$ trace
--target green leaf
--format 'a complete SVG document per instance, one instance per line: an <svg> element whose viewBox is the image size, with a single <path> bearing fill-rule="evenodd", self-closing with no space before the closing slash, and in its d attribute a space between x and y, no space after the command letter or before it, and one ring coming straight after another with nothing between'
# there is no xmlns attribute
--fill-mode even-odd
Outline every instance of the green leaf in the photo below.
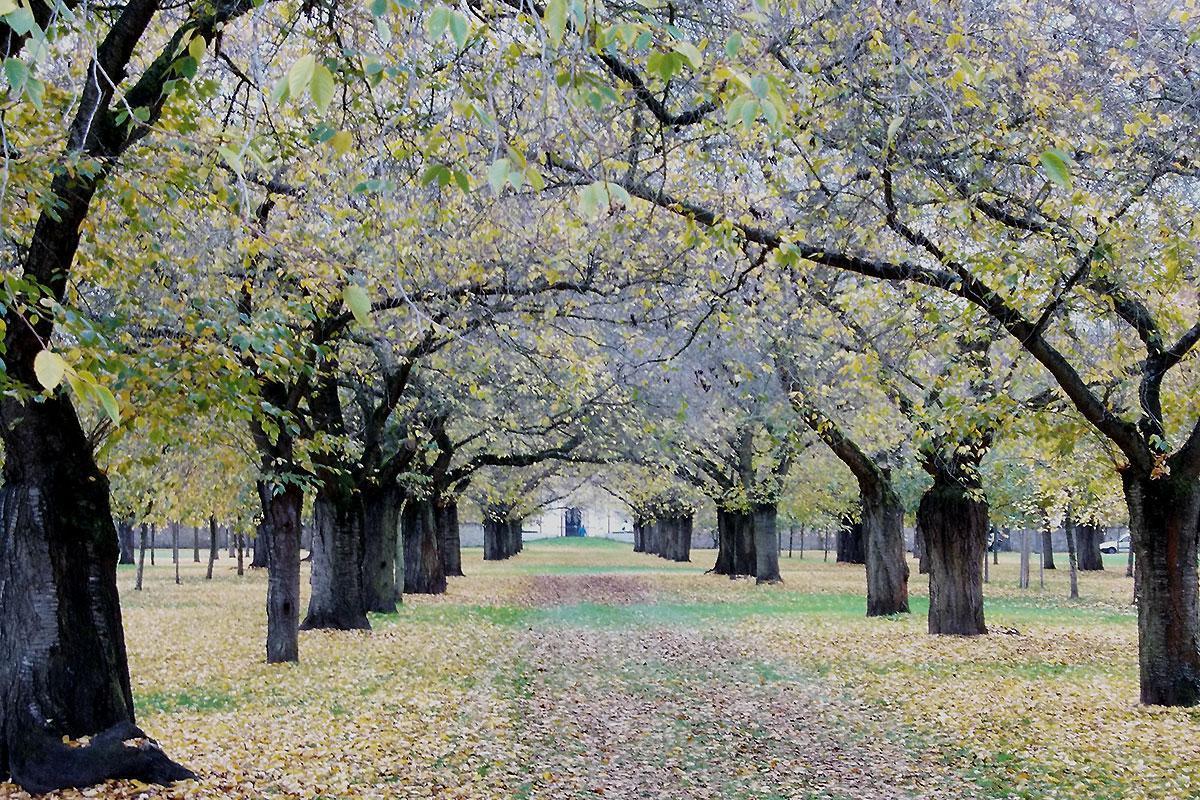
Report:
<svg viewBox="0 0 1200 800"><path fill-rule="evenodd" d="M308 87L315 71L316 65L315 57L310 54L304 56L294 63L288 74L288 87L292 98L299 98Z"/></svg>
<svg viewBox="0 0 1200 800"><path fill-rule="evenodd" d="M348 284L343 290L343 300L358 323L365 326L370 324L371 302L367 293L364 288L356 284Z"/></svg>
<svg viewBox="0 0 1200 800"><path fill-rule="evenodd" d="M689 42L681 41L674 46L674 50L685 57L691 65L693 69L700 69L703 65L703 55L697 46Z"/></svg>
<svg viewBox="0 0 1200 800"><path fill-rule="evenodd" d="M467 18L459 12L451 12L449 19L449 26L451 34L459 50L463 49L466 43L469 31L469 24Z"/></svg>
<svg viewBox="0 0 1200 800"><path fill-rule="evenodd" d="M202 60L205 54L207 45L205 38L201 35L197 35L189 42L188 51L189 55L198 63Z"/></svg>
<svg viewBox="0 0 1200 800"><path fill-rule="evenodd" d="M546 7L543 21L546 29L549 40L552 46L556 48L560 47L564 36L567 16L567 0L550 0Z"/></svg>
<svg viewBox="0 0 1200 800"><path fill-rule="evenodd" d="M29 75L29 71L26 65L20 60L14 57L11 57L4 60L4 70L10 86L16 92L21 92Z"/></svg>
<svg viewBox="0 0 1200 800"><path fill-rule="evenodd" d="M112 392L106 387L99 384L94 384L93 390L102 407L114 424L120 424L120 410L116 399Z"/></svg>
<svg viewBox="0 0 1200 800"><path fill-rule="evenodd" d="M333 135L328 142L338 156L347 153L352 145L352 139L351 134L347 131L343 130Z"/></svg>
<svg viewBox="0 0 1200 800"><path fill-rule="evenodd" d="M322 64L316 64L313 70L309 90L314 103L322 115L326 114L334 94L334 80L331 71Z"/></svg>
<svg viewBox="0 0 1200 800"><path fill-rule="evenodd" d="M499 195L508 179L511 168L511 164L508 158L500 158L491 164L487 173L487 177L488 183L494 194Z"/></svg>
<svg viewBox="0 0 1200 800"><path fill-rule="evenodd" d="M1039 156L1039 160L1049 179L1066 191L1072 191L1072 180L1069 166L1070 158L1065 152L1057 148L1052 148L1045 151Z"/></svg>
<svg viewBox="0 0 1200 800"><path fill-rule="evenodd" d="M67 364L61 356L48 350L42 350L35 356L34 369L35 375L38 381L45 389L53 390L61 383L67 369Z"/></svg>
<svg viewBox="0 0 1200 800"><path fill-rule="evenodd" d="M439 6L433 9L428 18L426 23L427 31L431 41L439 39L445 31L449 23L450 10L444 6Z"/></svg>

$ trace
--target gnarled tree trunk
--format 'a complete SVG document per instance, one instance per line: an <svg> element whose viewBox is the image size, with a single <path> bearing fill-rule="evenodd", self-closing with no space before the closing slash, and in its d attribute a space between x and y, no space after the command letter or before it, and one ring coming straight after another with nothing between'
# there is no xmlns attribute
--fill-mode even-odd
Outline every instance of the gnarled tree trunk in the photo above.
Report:
<svg viewBox="0 0 1200 800"><path fill-rule="evenodd" d="M1175 706L1192 706L1200 704L1200 618L1198 614L1197 529L1200 518L1200 484L1182 477L1138 475L1130 467L1121 474L1129 516L1131 536L1136 557L1135 577L1138 614L1141 702L1149 704Z"/></svg>
<svg viewBox="0 0 1200 800"><path fill-rule="evenodd" d="M903 531L904 510L899 498L889 485L874 485L860 488L867 588L867 616L885 616L909 611L907 582L909 575Z"/></svg>
<svg viewBox="0 0 1200 800"><path fill-rule="evenodd" d="M986 501L972 497L967 489L949 477L936 476L933 484L922 496L918 511L918 520L924 536L930 564L930 601L928 629L931 634L978 635L987 633L984 621L982 583L982 559L986 550L988 523L988 509Z"/></svg>
<svg viewBox="0 0 1200 800"><path fill-rule="evenodd" d="M363 512L361 499L352 487L335 480L322 485L314 499L314 522L312 539L311 590L309 607L301 629L370 629L363 600L362 582Z"/></svg>
<svg viewBox="0 0 1200 800"><path fill-rule="evenodd" d="M411 594L440 594L446 591L447 583L439 547L437 531L432 504L429 500L410 498L405 504L402 514L402 526L404 561L404 581L403 592Z"/></svg>
<svg viewBox="0 0 1200 800"><path fill-rule="evenodd" d="M402 497L399 488L393 484L381 487L367 486L360 487L363 521L362 588L364 609L369 612L392 613L396 612L396 555Z"/></svg>
<svg viewBox="0 0 1200 800"><path fill-rule="evenodd" d="M154 750L145 754L103 734L94 738L92 747L68 748L61 739L128 730L134 717L116 578L118 543L109 505L108 481L95 464L91 449L68 399L60 393L41 402L24 404L10 397L0 400L0 433L4 446L3 485L0 496L0 781L7 777L31 792L94 784L111 777L137 777L153 781L189 778L192 774Z"/></svg>

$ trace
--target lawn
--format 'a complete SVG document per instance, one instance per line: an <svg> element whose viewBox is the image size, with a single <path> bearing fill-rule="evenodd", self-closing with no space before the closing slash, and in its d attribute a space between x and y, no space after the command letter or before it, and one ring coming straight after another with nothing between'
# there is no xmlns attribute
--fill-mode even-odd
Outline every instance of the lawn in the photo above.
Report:
<svg viewBox="0 0 1200 800"><path fill-rule="evenodd" d="M913 616L866 620L862 568L823 562L819 553L783 560L784 585L764 586L704 574L714 553L696 550L693 564L676 565L607 541L535 541L509 562L483 563L480 550L464 550L465 578L455 579L444 597L408 597L398 614L375 616L371 633L303 632L300 665L270 667L263 663L265 575L254 571L239 579L223 557L211 582L187 559L176 587L168 557L147 570L145 591L132 591L133 571L123 567L120 577L139 722L175 757L202 773L200 782L162 789L127 783L103 789L111 797L767 798L1016 797L1188 797L1200 790L1200 712L1141 708L1136 702L1135 622L1121 556L1107 572L1082 575L1082 599L1067 601L1067 571L1046 572L1044 588L1018 589L1016 556L1004 555L987 588L989 636L975 639L933 638L924 633L925 581L913 574Z"/></svg>

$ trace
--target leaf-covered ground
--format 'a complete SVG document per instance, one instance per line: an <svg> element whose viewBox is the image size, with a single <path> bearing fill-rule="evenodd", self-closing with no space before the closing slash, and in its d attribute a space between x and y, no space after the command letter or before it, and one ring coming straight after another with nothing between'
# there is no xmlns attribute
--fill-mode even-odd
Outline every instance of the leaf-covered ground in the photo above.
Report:
<svg viewBox="0 0 1200 800"><path fill-rule="evenodd" d="M1082 601L1066 601L1066 570L1046 573L1046 589L1018 590L1014 557L993 568L986 610L992 635L976 639L932 638L924 633L924 578L913 574L914 614L906 619L865 619L862 568L823 563L819 553L784 560L784 585L767 587L702 574L713 553L698 550L692 565L674 565L607 541L533 542L510 563L484 564L478 551L465 551L467 578L455 579L446 597L408 598L400 613L373 618L372 633L302 633L302 664L275 668L262 663L264 575L235 576L228 560L220 561L215 581L204 582L200 565L184 564L182 586L175 586L168 558L148 570L146 591L132 592L132 570L120 575L139 722L175 757L202 773L202 780L165 789L123 782L59 797L498 798L729 798L1190 797L1200 792L1200 712L1139 708L1130 581L1116 562L1104 574L1084 574ZM0 784L0 796L24 796Z"/></svg>

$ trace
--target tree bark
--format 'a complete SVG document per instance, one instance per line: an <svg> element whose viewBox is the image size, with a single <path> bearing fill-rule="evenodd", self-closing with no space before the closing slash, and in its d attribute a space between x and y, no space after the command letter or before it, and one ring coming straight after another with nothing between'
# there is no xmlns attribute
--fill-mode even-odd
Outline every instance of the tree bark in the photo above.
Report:
<svg viewBox="0 0 1200 800"><path fill-rule="evenodd" d="M363 563L362 586L365 609L371 612L396 613L396 572L395 563L402 497L399 488L393 484L381 487L361 487L363 510Z"/></svg>
<svg viewBox="0 0 1200 800"><path fill-rule="evenodd" d="M135 549L134 523L129 520L122 520L117 523L117 529L119 548L119 558L118 563L124 565L131 565L135 563L134 553Z"/></svg>
<svg viewBox="0 0 1200 800"><path fill-rule="evenodd" d="M174 568L176 586L181 584L180 574L179 539L179 523L174 521L171 525L172 555L172 560Z"/></svg>
<svg viewBox="0 0 1200 800"><path fill-rule="evenodd" d="M753 515L748 512L724 509L718 509L718 552L716 564L711 572L732 577L743 576L753 576L757 569L757 562L753 526Z"/></svg>
<svg viewBox="0 0 1200 800"><path fill-rule="evenodd" d="M252 543L252 552L250 564L250 568L267 568L269 547L267 540L269 536L269 530L261 524L257 526Z"/></svg>
<svg viewBox="0 0 1200 800"><path fill-rule="evenodd" d="M690 552L691 544L694 528L694 517L690 514L678 518L677 523L677 543L673 556L673 560L677 562L690 562Z"/></svg>
<svg viewBox="0 0 1200 800"><path fill-rule="evenodd" d="M362 587L363 511L360 498L348 481L333 479L320 486L314 499L314 526L312 538L311 590L309 608L300 629L362 630L370 628L364 605Z"/></svg>
<svg viewBox="0 0 1200 800"><path fill-rule="evenodd" d="M837 531L837 544L836 563L865 564L865 549L862 522L857 523L847 523Z"/></svg>
<svg viewBox="0 0 1200 800"><path fill-rule="evenodd" d="M489 519L485 519L483 523L484 543L484 561L505 560L509 556L505 553L506 547L507 531L506 522Z"/></svg>
<svg viewBox="0 0 1200 800"><path fill-rule="evenodd" d="M300 536L303 493L298 485L289 483L273 487L265 481L260 484L260 499L263 509L263 520L256 543L256 552L261 547L266 555L268 574L267 599L267 631L266 654L268 663L298 662L298 629L300 598Z"/></svg>
<svg viewBox="0 0 1200 800"><path fill-rule="evenodd" d="M635 518L633 525L633 552L638 553L645 552L644 546L643 529L643 520Z"/></svg>
<svg viewBox="0 0 1200 800"><path fill-rule="evenodd" d="M1053 532L1049 530L1043 530L1041 533L1041 551L1042 565L1043 569L1052 570L1057 569L1054 562L1053 543Z"/></svg>
<svg viewBox="0 0 1200 800"><path fill-rule="evenodd" d="M147 524L143 522L140 526L140 543L136 575L135 590L141 591L143 587L143 579L148 535Z"/></svg>
<svg viewBox="0 0 1200 800"><path fill-rule="evenodd" d="M442 557L445 575L462 577L460 532L457 502L439 495L433 503L440 553Z"/></svg>
<svg viewBox="0 0 1200 800"><path fill-rule="evenodd" d="M930 600L928 629L931 634L972 635L985 634L982 585L982 560L986 547L988 523L988 508L985 500L972 498L966 489L952 479L935 476L934 484L922 495L918 511L918 520L925 539L930 561Z"/></svg>
<svg viewBox="0 0 1200 800"><path fill-rule="evenodd" d="M91 448L67 397L57 393L41 402L24 404L10 396L0 399L0 436L4 445L3 486L0 490L0 677L0 781L8 777L31 792L95 783L132 766L123 761L123 751L108 742L96 751L75 753L60 740L98 734L119 724L132 724L134 717L116 576L119 547L110 509L107 479L94 463ZM155 751L174 776L192 775ZM110 761L92 759L104 749Z"/></svg>
<svg viewBox="0 0 1200 800"><path fill-rule="evenodd" d="M410 498L405 504L402 514L402 527L404 542L404 592L411 594L440 594L446 592L447 584L438 543L437 529L432 504L429 500Z"/></svg>
<svg viewBox="0 0 1200 800"><path fill-rule="evenodd" d="M218 552L218 527L215 517L210 516L209 525L210 542L206 576L206 580L212 580L214 565Z"/></svg>
<svg viewBox="0 0 1200 800"><path fill-rule="evenodd" d="M1075 599L1079 598L1076 533L1076 526L1068 514L1064 520L1064 530L1067 542L1069 570L1070 592L1070 598Z"/></svg>
<svg viewBox="0 0 1200 800"><path fill-rule="evenodd" d="M909 577L909 568L906 558L903 528L904 510L898 495L887 485L864 486L860 485L862 512L861 530L865 553L865 567L867 586L867 616L882 616L909 612L907 581Z"/></svg>
<svg viewBox="0 0 1200 800"><path fill-rule="evenodd" d="M1019 588L1028 589L1030 585L1030 551L1029 532L1023 529L1021 532L1021 545L1019 575Z"/></svg>
<svg viewBox="0 0 1200 800"><path fill-rule="evenodd" d="M913 556L918 560L918 574L928 574L928 555L924 537L918 524L914 530L914 537Z"/></svg>
<svg viewBox="0 0 1200 800"><path fill-rule="evenodd" d="M1104 534L1103 529L1096 525L1079 523L1075 525L1078 568L1082 571L1100 571L1104 570L1103 556L1100 547Z"/></svg>
<svg viewBox="0 0 1200 800"><path fill-rule="evenodd" d="M193 539L194 563L201 563L200 548L200 541L199 526L192 525Z"/></svg>
<svg viewBox="0 0 1200 800"><path fill-rule="evenodd" d="M244 535L239 531L236 535L236 548L237 570L237 574L239 577L244 575Z"/></svg>
<svg viewBox="0 0 1200 800"><path fill-rule="evenodd" d="M1121 475L1129 516L1131 536L1136 557L1135 580L1138 614L1141 701L1147 704L1173 706L1193 706L1200 703L1200 617L1198 613L1197 528L1200 521L1200 484L1182 477L1138 475L1129 467Z"/></svg>
<svg viewBox="0 0 1200 800"><path fill-rule="evenodd" d="M777 506L773 503L761 503L754 506L751 524L755 554L755 572L756 584L773 583L783 583L779 568L778 530L777 525Z"/></svg>
<svg viewBox="0 0 1200 800"><path fill-rule="evenodd" d="M156 535L157 531L155 523L150 525L150 560L151 566L155 566Z"/></svg>

